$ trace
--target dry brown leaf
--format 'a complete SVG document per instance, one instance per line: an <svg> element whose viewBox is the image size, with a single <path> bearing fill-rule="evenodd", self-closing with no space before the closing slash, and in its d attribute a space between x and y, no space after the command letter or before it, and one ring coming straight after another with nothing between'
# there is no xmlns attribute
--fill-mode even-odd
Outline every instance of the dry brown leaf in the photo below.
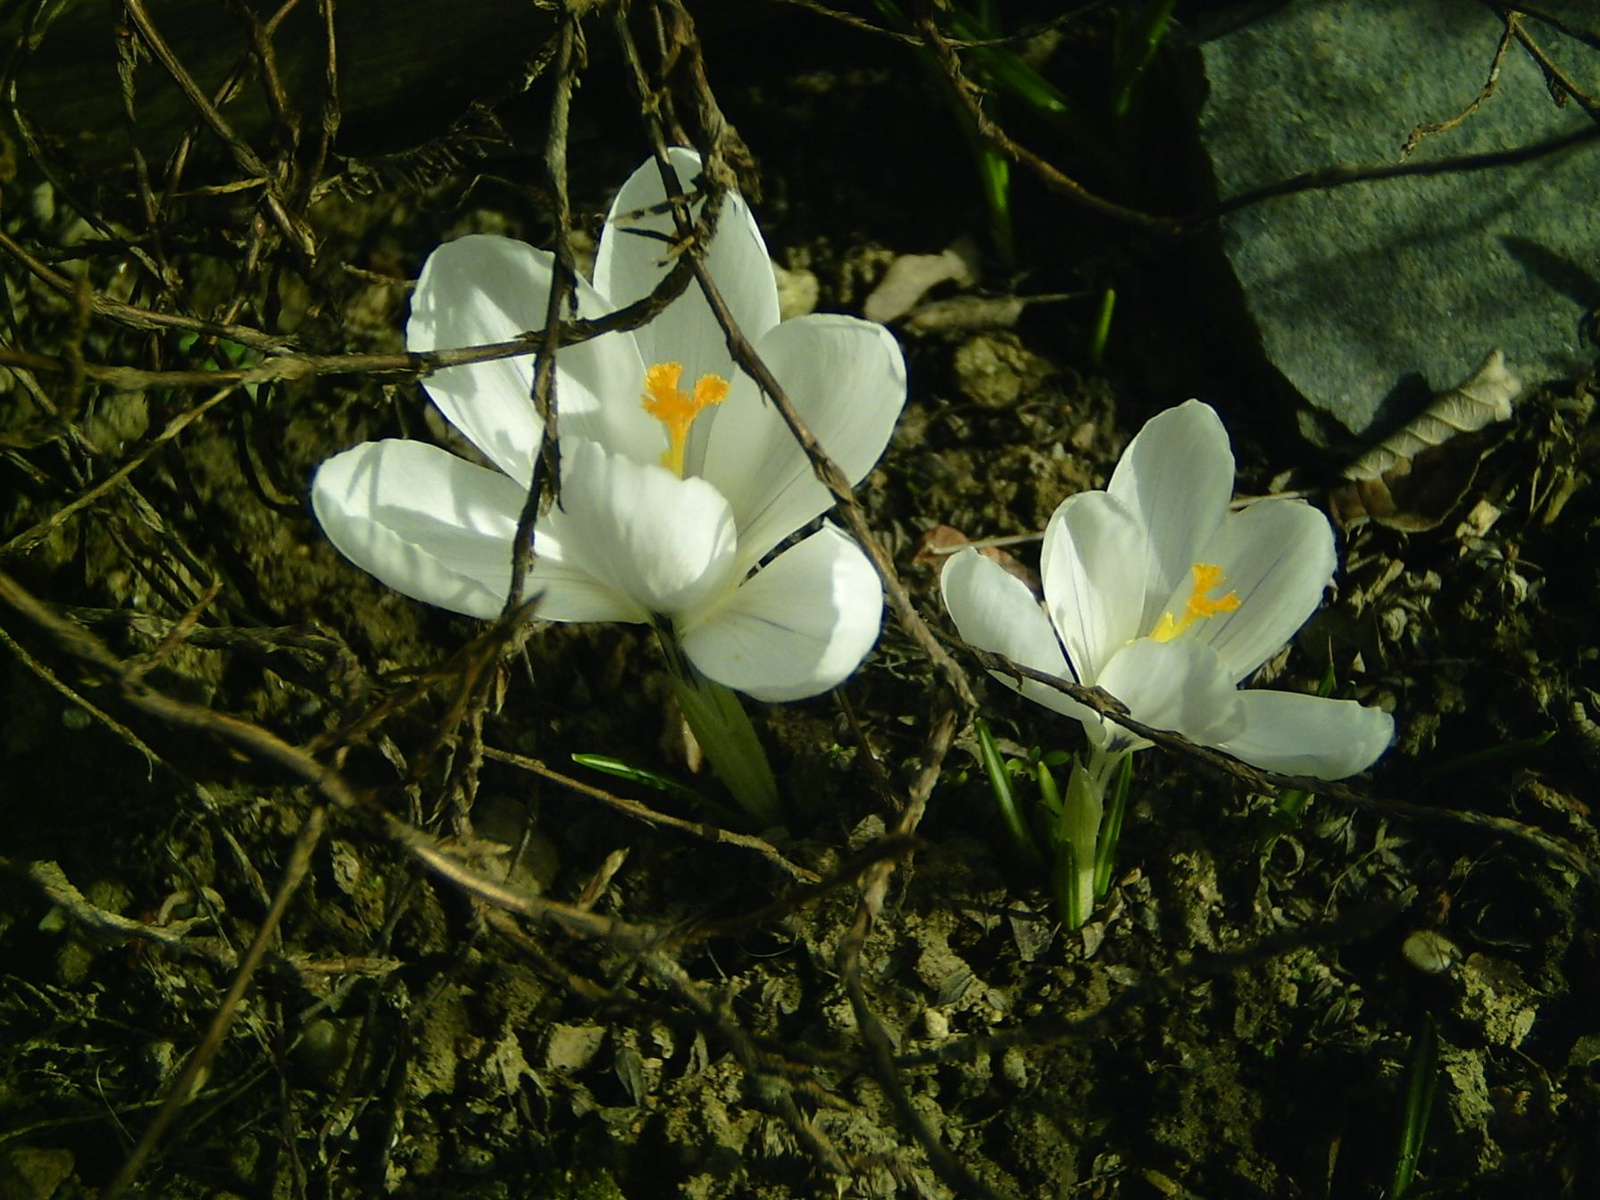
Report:
<svg viewBox="0 0 1600 1200"><path fill-rule="evenodd" d="M887 324L909 313L930 290L946 282L965 288L976 284L978 277L977 249L970 240L964 237L938 255L902 255L896 258L883 278L865 301L862 312L868 319Z"/></svg>
<svg viewBox="0 0 1600 1200"><path fill-rule="evenodd" d="M916 564L929 567L938 572L942 570L950 554L971 542L964 533L952 526L942 524L926 530L918 540L913 560ZM979 553L995 562L1030 588L1036 596L1043 594L1039 573L998 546L979 544L977 548Z"/></svg>
<svg viewBox="0 0 1600 1200"><path fill-rule="evenodd" d="M1521 384L1507 367L1502 349L1496 347L1468 380L1447 392L1439 394L1421 414L1347 466L1341 474L1348 480L1378 479L1403 460L1411 459L1427 449L1441 445L1460 434L1474 432L1510 418Z"/></svg>
<svg viewBox="0 0 1600 1200"><path fill-rule="evenodd" d="M1506 366L1503 352L1496 347L1468 380L1435 398L1422 414L1351 463L1342 473L1345 482L1329 490L1329 506L1336 521L1345 529L1370 519L1386 527L1407 532L1423 531L1438 526L1462 499L1476 475L1479 462L1499 438L1501 432L1492 427L1510 419L1521 384Z"/></svg>

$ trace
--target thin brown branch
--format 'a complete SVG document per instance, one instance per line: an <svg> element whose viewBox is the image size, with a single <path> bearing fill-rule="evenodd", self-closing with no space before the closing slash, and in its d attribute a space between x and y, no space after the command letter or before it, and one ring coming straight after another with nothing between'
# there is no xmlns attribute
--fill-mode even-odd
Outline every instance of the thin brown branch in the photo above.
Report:
<svg viewBox="0 0 1600 1200"><path fill-rule="evenodd" d="M337 43L335 16L335 0L317 0L324 29L324 92L321 103L315 149L301 179L301 194L298 198L302 204L309 204L320 182L341 123L342 113L339 90Z"/></svg>
<svg viewBox="0 0 1600 1200"><path fill-rule="evenodd" d="M1290 789L1312 793L1348 807L1418 821L1470 827L1527 844L1552 861L1600 885L1600 862L1593 861L1574 845L1534 827L1502 817L1372 796L1346 783L1306 776L1284 774L1253 766L1220 751L1196 743L1176 733L1147 725L1130 716L1125 706L1103 690L1079 685L967 644L964 650L988 670L1018 679L1042 683L1085 705L1106 719L1155 744L1228 775L1265 794Z"/></svg>
<svg viewBox="0 0 1600 1200"><path fill-rule="evenodd" d="M895 862L882 860L866 873L853 924L841 941L836 956L837 969L844 982L867 1053L869 1069L889 1099L901 1123L920 1144L937 1176L958 1194L996 1200L999 1195L970 1172L935 1133L912 1102L894 1058L894 1048L885 1027L871 1008L861 976L861 956L866 940L881 914ZM934 724L923 757L923 765L893 832L908 837L916 831L941 772L956 729L955 713L947 710Z"/></svg>
<svg viewBox="0 0 1600 1200"><path fill-rule="evenodd" d="M1012 1029L990 1034L954 1038L935 1047L897 1056L895 1065L905 1068L976 1059L983 1055L998 1055L1013 1046L1039 1047L1071 1038L1089 1036L1118 1029L1118 1020L1136 1009L1182 993L1196 982L1260 968L1265 963L1303 950L1347 945L1375 935L1408 908L1412 898L1407 892L1365 905L1332 922L1307 928L1274 931L1248 946L1232 950L1202 954L1163 970L1150 972L1096 1010L1078 1018L1051 1014Z"/></svg>
<svg viewBox="0 0 1600 1200"><path fill-rule="evenodd" d="M1600 127L1600 102L1589 95L1549 57L1542 47L1523 26L1512 17L1507 17L1508 28L1541 69L1553 91L1557 89L1574 99L1596 125Z"/></svg>
<svg viewBox="0 0 1600 1200"><path fill-rule="evenodd" d="M955 48L930 16L924 13L914 20L925 45L946 77L950 91L981 135L1014 162L1027 168L1050 190L1064 196L1081 207L1125 223L1165 232L1177 232L1181 227L1180 221L1130 208L1096 195L1041 156L1016 141L987 114L978 99L978 89L966 76Z"/></svg>
<svg viewBox="0 0 1600 1200"><path fill-rule="evenodd" d="M506 341L452 349L388 354L346 354L324 355L297 353L289 342L244 326L224 324L145 309L95 296L91 301L94 312L131 328L180 330L228 340L273 356L251 367L224 370L154 371L84 362L82 368L85 379L117 391L141 391L155 388L210 387L234 382L248 386L334 375L363 375L423 378L442 368L481 363L538 352L543 342L543 330L530 331ZM611 333L632 331L648 323L685 291L694 278L690 264L681 258L648 295L597 318L571 318L562 324L559 347L577 345ZM70 298L77 286L49 269L0 231L0 249L11 253L53 289ZM54 374L68 373L70 365L57 358L0 346L0 365Z"/></svg>
<svg viewBox="0 0 1600 1200"><path fill-rule="evenodd" d="M94 313L130 328L149 331L174 330L227 339L263 353L283 352L293 346L287 339L272 336L245 326L227 325L182 315L161 312L96 295L93 301ZM24 266L27 270L59 295L71 298L77 285L74 280L55 271L0 228L0 248Z"/></svg>
<svg viewBox="0 0 1600 1200"><path fill-rule="evenodd" d="M777 848L762 838L727 830L707 822L696 822L659 812L637 801L622 797L552 769L538 759L486 746L483 753L487 759L504 763L538 776L577 794L596 801L629 818L660 828L671 829L708 842L731 846L755 853L792 878L803 883L820 883L822 876L787 859Z"/></svg>
<svg viewBox="0 0 1600 1200"><path fill-rule="evenodd" d="M554 250L543 332L535 361L531 400L544 428L538 463L544 468L531 479L512 545L511 579L502 613L507 616L523 603L527 579L536 557L536 526L546 495L551 505L560 503L559 398L557 394L556 352L560 344L564 308L577 309L575 290L577 272L570 244L571 212L567 171L567 143L571 96L576 83L573 47L578 36L577 19L569 9L561 21L545 159L555 210Z"/></svg>
<svg viewBox="0 0 1600 1200"><path fill-rule="evenodd" d="M224 940L218 937L193 936L191 931L209 923L209 917L194 917L157 925L129 918L93 905L72 883L56 862L15 862L0 854L0 870L28 881L50 902L93 938L112 944L145 941L161 946L177 954L201 958L230 971L237 965L237 956Z"/></svg>
<svg viewBox="0 0 1600 1200"><path fill-rule="evenodd" d="M773 924L860 880L882 863L906 861L925 844L915 836L891 832L875 839L849 858L827 877L814 885L797 889L766 904L732 918L701 922L672 938L673 944L689 944L710 938L739 937Z"/></svg>
<svg viewBox="0 0 1600 1200"><path fill-rule="evenodd" d="M278 178L235 131L190 75L155 27L142 0L122 0L131 21L157 61L164 67L211 130L227 147L240 167L246 174L263 180L265 205L288 243L293 246L308 260L315 259L315 240L309 228L289 212Z"/></svg>
<svg viewBox="0 0 1600 1200"><path fill-rule="evenodd" d="M1019 47L1047 33L1081 21L1096 6L1092 1L1077 9L1056 15L1048 20L1032 24L1013 33L986 39L948 39L951 46L958 49ZM869 35L917 49L923 48L923 42L917 37L878 25L853 13L825 5L816 0L770 0L774 3L797 8Z"/></svg>
<svg viewBox="0 0 1600 1200"><path fill-rule="evenodd" d="M0 626L0 644L6 648L41 681L61 695L70 704L80 708L143 756L152 775L155 764L164 762L155 751L127 726L113 717L62 680L51 668L33 656L4 629Z"/></svg>
<svg viewBox="0 0 1600 1200"><path fill-rule="evenodd" d="M1514 14L1524 16L1551 26L1564 35L1600 51L1600 31L1575 24L1559 15L1525 3L1505 3L1500 0L1482 0L1490 8L1503 16Z"/></svg>
<svg viewBox="0 0 1600 1200"><path fill-rule="evenodd" d="M777 409L811 463L814 472L833 497L842 520L868 556L883 583L893 610L904 628L930 658L945 683L968 712L977 707L965 675L932 634L917 611L888 554L878 540L856 498L848 478L810 433L781 384L776 380L737 323L700 254L692 245L683 256L691 265L696 282L724 333L731 357L748 374ZM683 195L669 160L658 123L652 129L657 161L669 199L679 200ZM704 163L708 189L726 188L726 181L719 182L725 171L712 146ZM692 235L682 205L672 207L683 238ZM643 94L649 87L648 80L637 76L635 82Z"/></svg>
<svg viewBox="0 0 1600 1200"><path fill-rule="evenodd" d="M1514 39L1518 18L1514 15L1505 17L1505 27L1490 64L1484 84L1477 95L1457 114L1441 122L1419 124L1411 131L1401 149L1401 157L1406 158L1413 154L1423 139L1458 127L1473 115L1496 91L1504 59Z"/></svg>
<svg viewBox="0 0 1600 1200"><path fill-rule="evenodd" d="M199 1045L192 1052L170 1088L163 1103L111 1181L101 1193L104 1200L118 1200L133 1183L143 1165L178 1112L187 1104L203 1071L220 1048L238 1010L239 1005L278 928L289 903L308 871L312 854L320 840L326 821L327 808L319 804L310 811L298 834L271 905Z"/></svg>
<svg viewBox="0 0 1600 1200"><path fill-rule="evenodd" d="M723 1007L713 1003L676 961L663 954L648 954L640 961L654 981L680 1000L703 1023L709 1027L732 1049L734 1056L753 1083L756 1103L781 1119L820 1171L836 1180L842 1195L844 1182L853 1172L825 1132L800 1109L788 1077L790 1064L777 1062L771 1054L764 1052Z"/></svg>
<svg viewBox="0 0 1600 1200"><path fill-rule="evenodd" d="M19 533L0 546L0 558L27 550L41 541L76 512L91 504L112 490L190 425L239 390L239 384L229 384L206 400L172 418L159 434L105 477L83 491L45 518Z"/></svg>

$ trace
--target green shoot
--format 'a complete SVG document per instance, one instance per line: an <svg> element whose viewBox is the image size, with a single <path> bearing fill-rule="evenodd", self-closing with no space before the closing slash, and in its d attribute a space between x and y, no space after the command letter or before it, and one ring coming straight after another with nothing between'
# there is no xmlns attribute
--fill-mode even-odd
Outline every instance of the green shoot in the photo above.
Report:
<svg viewBox="0 0 1600 1200"><path fill-rule="evenodd" d="M1110 332L1116 299L1116 291L1112 288L1106 288L1103 294L1091 334L1088 350L1089 360L1092 366L1098 368L1103 363Z"/></svg>
<svg viewBox="0 0 1600 1200"><path fill-rule="evenodd" d="M1044 760L1041 759L1035 763L1035 772L1040 792L1040 802L1049 813L1059 817L1063 809L1063 802L1053 774Z"/></svg>
<svg viewBox="0 0 1600 1200"><path fill-rule="evenodd" d="M1108 893L1131 777L1131 755L1092 748L1086 756L1057 751L1042 753L1035 747L1026 757L1004 758L985 721L975 721L980 759L1004 821L1021 856L1033 867L1044 866L1046 880L1065 928L1078 929L1086 923L1096 903ZM1017 793L1029 780L1036 786L1037 811L1026 813ZM1071 766L1064 791L1051 768Z"/></svg>
<svg viewBox="0 0 1600 1200"><path fill-rule="evenodd" d="M1431 1015L1424 1013L1421 1027L1411 1041L1408 1069L1408 1078L1401 1134L1395 1165L1388 1193L1391 1200L1403 1200L1410 1192L1415 1176L1415 1172L1425 1145L1427 1129L1433 1107L1438 1075L1438 1045L1436 1025Z"/></svg>
<svg viewBox="0 0 1600 1200"><path fill-rule="evenodd" d="M1087 920L1088 912L1083 903L1079 881L1080 877L1076 847L1069 841L1064 840L1056 848L1051 871L1051 888L1059 914L1065 928L1071 930L1080 929Z"/></svg>
<svg viewBox="0 0 1600 1200"><path fill-rule="evenodd" d="M1124 0L1117 13L1113 52L1113 83L1111 101L1111 113L1119 121L1127 116L1138 84L1157 52L1170 23L1176 0L1146 0L1140 4Z"/></svg>
<svg viewBox="0 0 1600 1200"><path fill-rule="evenodd" d="M1117 767L1109 801L1105 807L1097 846L1094 881L1094 896L1096 900L1102 899L1109 893L1133 772L1133 755L1124 753Z"/></svg>
<svg viewBox="0 0 1600 1200"><path fill-rule="evenodd" d="M969 141L972 145L985 202L989 212L991 233L1001 260L1010 266L1016 263L1015 238L1010 199L1010 162L996 147L971 128Z"/></svg>
<svg viewBox="0 0 1600 1200"><path fill-rule="evenodd" d="M667 777L610 756L585 753L572 753L571 758L574 763L632 783L650 788L689 802L704 809L725 825L735 828L744 828L749 824L748 819L733 809L719 803L697 790Z"/></svg>
<svg viewBox="0 0 1600 1200"><path fill-rule="evenodd" d="M1541 748L1556 736L1557 730L1550 730L1525 738L1510 740L1492 745L1431 766L1422 776L1425 781L1444 775L1477 768L1489 763L1518 756Z"/></svg>
<svg viewBox="0 0 1600 1200"><path fill-rule="evenodd" d="M1040 865L1043 859L1029 826L1018 806L1008 770L986 722L979 718L974 722L980 751L980 758L998 807L1018 851L1032 865Z"/></svg>

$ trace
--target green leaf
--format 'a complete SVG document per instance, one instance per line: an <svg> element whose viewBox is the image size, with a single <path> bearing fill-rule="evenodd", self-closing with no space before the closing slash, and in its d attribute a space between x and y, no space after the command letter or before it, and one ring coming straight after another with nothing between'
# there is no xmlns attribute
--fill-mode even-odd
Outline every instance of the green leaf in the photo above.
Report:
<svg viewBox="0 0 1600 1200"><path fill-rule="evenodd" d="M745 817L733 809L714 801L696 789L689 787L670 778L610 756L587 753L571 753L571 760L576 764L683 799L708 811L720 821L735 828L742 828L748 823Z"/></svg>
<svg viewBox="0 0 1600 1200"><path fill-rule="evenodd" d="M1112 784L1109 802L1105 806L1096 853L1094 879L1094 897L1101 900L1108 894L1113 875L1133 772L1133 754L1124 752L1115 767L1116 774Z"/></svg>
<svg viewBox="0 0 1600 1200"><path fill-rule="evenodd" d="M1043 857L1025 818L1019 810L1005 761L998 748L986 722L979 718L974 723L982 763L997 805L1019 853L1032 865L1042 865Z"/></svg>
<svg viewBox="0 0 1600 1200"><path fill-rule="evenodd" d="M1427 1128L1432 1111L1438 1079L1438 1043L1436 1026L1431 1014L1424 1013L1422 1026L1411 1041L1408 1070L1408 1080L1399 1146L1388 1195L1393 1200L1403 1200L1409 1194L1426 1140Z"/></svg>
<svg viewBox="0 0 1600 1200"><path fill-rule="evenodd" d="M677 703L709 763L742 809L764 829L784 824L785 817L776 782L762 745L738 697L727 688L701 675L678 653L669 653L669 674Z"/></svg>

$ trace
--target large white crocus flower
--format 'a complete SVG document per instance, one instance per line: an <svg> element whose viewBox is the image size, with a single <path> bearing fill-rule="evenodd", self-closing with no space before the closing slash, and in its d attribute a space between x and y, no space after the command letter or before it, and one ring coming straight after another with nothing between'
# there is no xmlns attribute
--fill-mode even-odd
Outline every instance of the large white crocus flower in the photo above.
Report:
<svg viewBox="0 0 1600 1200"><path fill-rule="evenodd" d="M1129 444L1106 489L1067 497L1048 522L1042 554L1043 608L1023 583L970 548L953 555L941 574L944 600L964 640L1037 670L1107 691L1127 706L1132 717L1270 770L1336 780L1365 769L1392 743L1394 725L1389 714L1351 702L1276 691L1237 690L1239 685L1291 638L1317 607L1335 569L1334 537L1326 517L1300 500L1262 500L1230 513L1235 464L1226 431L1210 406L1193 400L1154 417ZM1061 693L1027 680L1021 694L1084 723L1100 775L1125 752L1148 744Z"/></svg>
<svg viewBox="0 0 1600 1200"><path fill-rule="evenodd" d="M838 684L858 666L879 635L882 607L879 579L860 547L828 525L766 561L778 544L832 506L831 498L778 413L730 358L723 332L698 288L690 290L644 327L559 350L555 367L562 475L561 504L538 522L528 593L540 595L538 615L549 620L651 622L707 678L762 700L781 701L815 695ZM409 440L362 444L321 464L311 488L315 513L334 545L356 564L408 596L471 616L490 618L501 612L510 586L513 537L540 451L543 429L531 400L533 355L437 371L424 385L444 416L499 469L478 466L435 446ZM708 268L740 327L786 390L809 429L853 483L865 478L887 443L905 398L904 363L896 341L881 325L843 316L813 315L780 323L775 279L763 239L741 197L729 195L707 254ZM427 259L413 298L406 345L417 352L498 342L544 326L553 256L509 238L475 235L444 244ZM637 169L616 198L598 246L594 283L577 283L577 314L597 317L647 295L671 266L675 229L657 164ZM695 153L679 149L670 156L681 190L691 193L701 165Z"/></svg>

